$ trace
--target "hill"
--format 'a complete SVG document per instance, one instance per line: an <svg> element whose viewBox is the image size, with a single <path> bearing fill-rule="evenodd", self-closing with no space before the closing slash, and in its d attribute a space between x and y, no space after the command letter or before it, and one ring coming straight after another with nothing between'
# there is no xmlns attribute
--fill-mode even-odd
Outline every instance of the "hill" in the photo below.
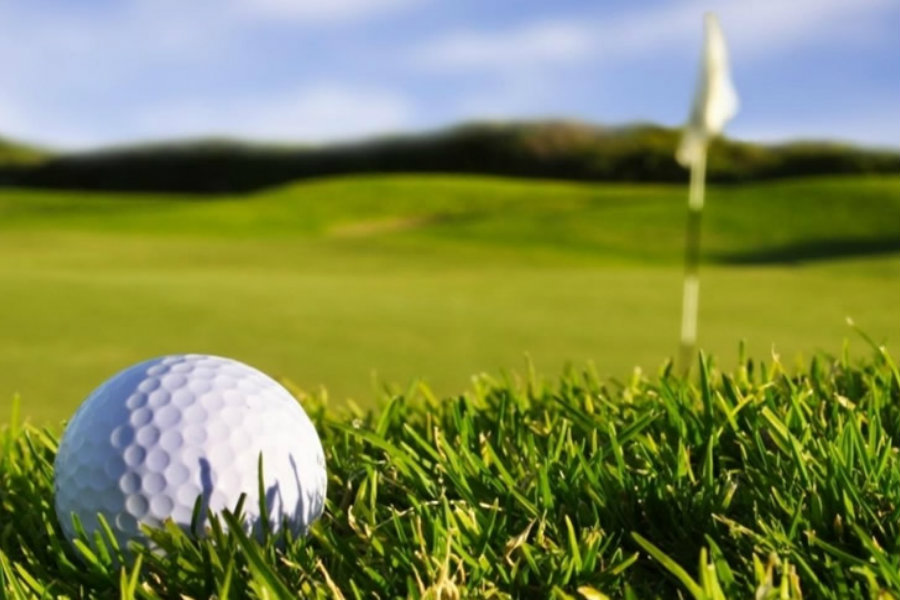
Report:
<svg viewBox="0 0 900 600"><path fill-rule="evenodd" d="M673 158L680 131L652 125L610 128L569 122L542 122L501 124L471 124L427 135L405 135L349 144L303 147L253 145L221 140L159 144L56 156L37 164L0 164L0 182L14 186L80 189L175 191L198 193L246 192L294 180L340 174L412 172L465 173L577 180L663 182L685 181L686 175ZM803 175L900 173L900 153L862 149L836 144L804 143L770 146L720 139L711 155L709 174L712 181L733 182Z"/></svg>
<svg viewBox="0 0 900 600"><path fill-rule="evenodd" d="M272 373L287 375L303 390L326 387L336 403L351 398L367 405L382 383L426 379L438 395L457 391L474 371L520 368L526 352L539 368L557 370L568 361L594 361L600 373L623 377L636 365L658 366L677 346L686 191L683 185L586 183L442 175L378 175L310 180L242 196L9 189L0 194L0 281L4 306L0 319L0 416L15 393L21 393L23 412L41 423L61 419L101 380L126 365L151 356L191 350L236 357ZM838 346L848 334L847 315L893 352L897 349L897 259L900 248L900 177L838 177L710 186L705 216L700 337L704 349L732 358L738 340L745 339L749 353L768 356L774 347L790 364L797 354Z"/></svg>
<svg viewBox="0 0 900 600"><path fill-rule="evenodd" d="M26 144L0 137L0 171L10 168L31 168L45 161L51 156L49 152Z"/></svg>

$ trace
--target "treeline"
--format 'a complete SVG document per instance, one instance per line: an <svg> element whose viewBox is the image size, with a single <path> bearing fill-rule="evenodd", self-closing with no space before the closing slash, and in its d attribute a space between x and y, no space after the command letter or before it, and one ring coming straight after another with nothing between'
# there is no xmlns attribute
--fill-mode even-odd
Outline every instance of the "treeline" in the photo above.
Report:
<svg viewBox="0 0 900 600"><path fill-rule="evenodd" d="M519 124L479 124L463 126L435 134L392 137L358 143L308 147L265 146L212 141L138 147L67 155L49 155L43 160L0 166L0 184L19 186L84 189L178 191L204 193L249 191L298 179L343 174L385 172L448 172L581 180L664 182L685 181L687 174L673 158L680 131L651 125L607 128L564 122ZM900 173L900 153L821 143L800 143L770 146L719 139L710 155L709 176L713 181L732 182L794 176L831 174Z"/></svg>

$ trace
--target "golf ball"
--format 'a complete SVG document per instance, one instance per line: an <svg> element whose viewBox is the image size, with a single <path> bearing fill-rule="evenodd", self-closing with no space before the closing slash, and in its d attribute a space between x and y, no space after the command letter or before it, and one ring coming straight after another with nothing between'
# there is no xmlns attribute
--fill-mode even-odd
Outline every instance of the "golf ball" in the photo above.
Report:
<svg viewBox="0 0 900 600"><path fill-rule="evenodd" d="M56 456L54 482L56 517L69 540L76 536L72 515L77 515L89 537L99 528L97 515L102 513L123 549L128 539L144 539L138 525L160 526L167 518L188 531L196 501L200 498L201 515L234 509L242 493L246 495L243 511L248 529L258 534L265 519L274 533L284 526L301 535L322 512L327 487L323 448L313 425L299 403L280 384L254 368L235 360L213 356L189 354L160 357L131 366L107 380L84 401L67 425ZM259 498L259 461L262 455L263 502Z"/></svg>

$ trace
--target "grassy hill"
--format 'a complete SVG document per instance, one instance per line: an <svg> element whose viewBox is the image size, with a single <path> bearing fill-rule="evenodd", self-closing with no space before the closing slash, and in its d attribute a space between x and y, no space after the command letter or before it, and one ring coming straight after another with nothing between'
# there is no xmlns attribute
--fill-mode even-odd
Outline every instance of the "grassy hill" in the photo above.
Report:
<svg viewBox="0 0 900 600"><path fill-rule="evenodd" d="M0 169L0 180L12 185L60 188L218 193L256 190L303 178L362 173L462 173L576 180L647 182L673 182L686 180L686 173L672 158L680 135L677 130L651 125L610 128L567 122L509 124L471 124L428 135L406 135L357 143L314 147L268 146L219 141L161 144L58 156L36 165L13 165ZM709 174L712 181L731 182L809 175L900 173L900 153L821 143L803 143L769 146L719 139L710 155Z"/></svg>
<svg viewBox="0 0 900 600"><path fill-rule="evenodd" d="M0 281L4 306L0 320L0 415L15 392L22 393L24 413L40 423L65 417L97 383L128 363L168 352L197 351L234 356L311 391L323 386L342 404L348 397L367 405L386 381L404 385L422 377L441 395L459 390L473 373L522 367L526 353L544 371L593 361L600 374L623 377L637 365L652 369L673 354L677 342L685 198L684 186L585 183L457 176L396 175L318 179L251 194L212 196L7 189L0 197ZM896 256L900 248L900 177L850 177L787 180L710 187L704 226L705 254L699 342L728 361L742 337L754 354L767 357L773 348L788 360L816 350L834 350L851 333L844 323L847 315L892 349L898 344Z"/></svg>
<svg viewBox="0 0 900 600"><path fill-rule="evenodd" d="M550 256L608 262L639 260L679 264L683 237L685 186L673 185L595 184L479 177L424 175L378 176L374 175L298 182L257 193L209 197L180 194L132 194L7 189L0 199L0 230L94 232L209 238L329 241L335 245L410 248L440 256L448 250L490 255L513 252L538 259ZM704 248L709 260L728 263L780 262L900 250L900 177L830 178L784 180L737 186L723 185L712 188L705 218Z"/></svg>
<svg viewBox="0 0 900 600"><path fill-rule="evenodd" d="M9 169L31 169L42 163L50 158L51 154L47 151L28 145L10 140L0 137L0 172Z"/></svg>

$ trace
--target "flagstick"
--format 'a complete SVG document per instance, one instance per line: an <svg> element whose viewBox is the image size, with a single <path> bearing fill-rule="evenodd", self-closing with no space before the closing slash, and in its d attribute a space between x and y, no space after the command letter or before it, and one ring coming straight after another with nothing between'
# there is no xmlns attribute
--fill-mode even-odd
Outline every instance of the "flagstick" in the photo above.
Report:
<svg viewBox="0 0 900 600"><path fill-rule="evenodd" d="M681 333L680 363L684 373L689 373L697 342L697 331L699 291L699 272L701 219L704 202L707 147L704 142L691 165L684 272Z"/></svg>

